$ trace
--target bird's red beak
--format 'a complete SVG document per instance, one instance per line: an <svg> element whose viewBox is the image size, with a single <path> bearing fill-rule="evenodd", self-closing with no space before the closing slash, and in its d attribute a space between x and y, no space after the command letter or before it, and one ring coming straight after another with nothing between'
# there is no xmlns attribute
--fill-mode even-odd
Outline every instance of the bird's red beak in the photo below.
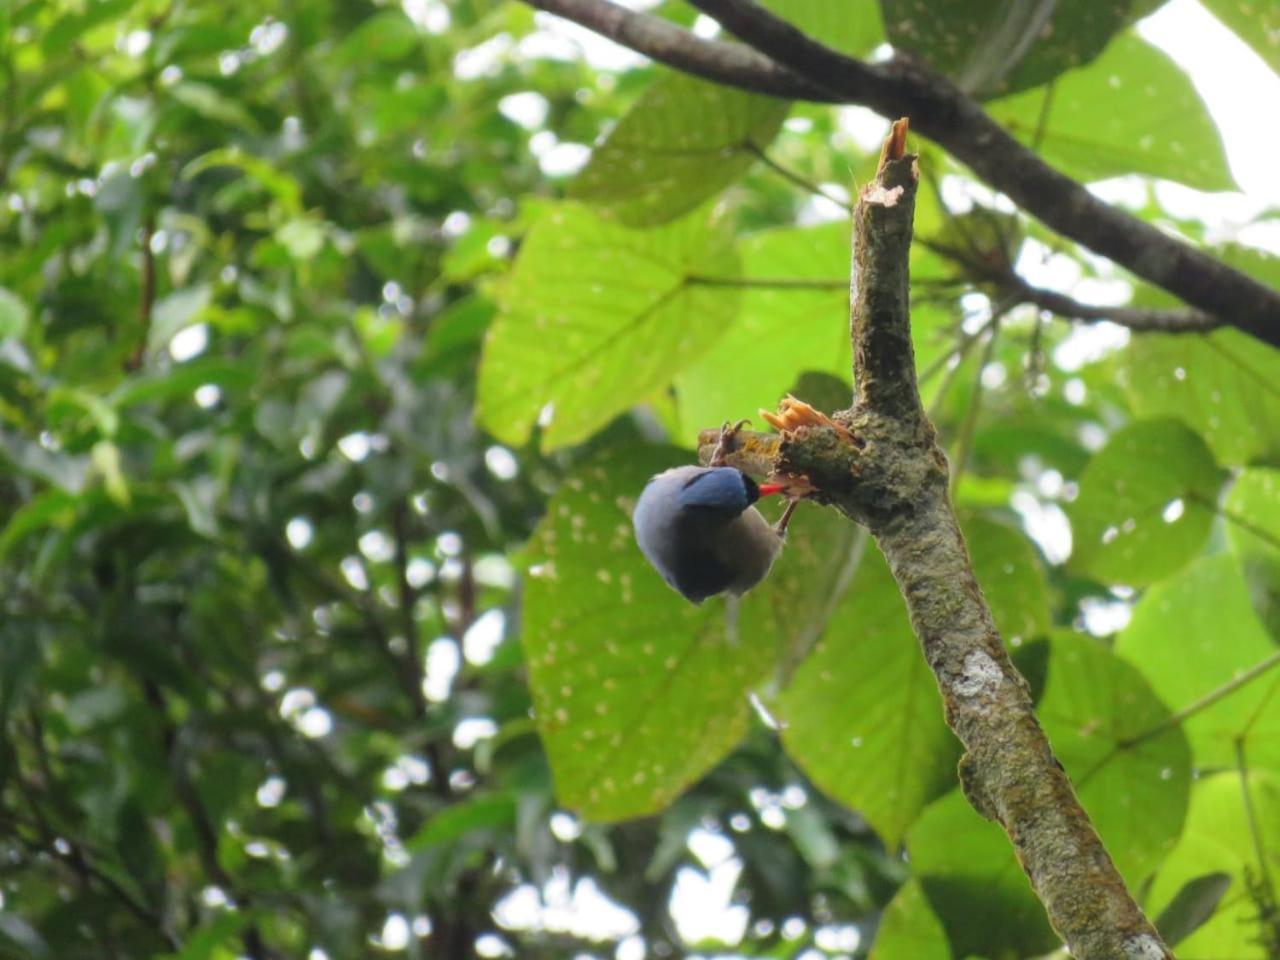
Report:
<svg viewBox="0 0 1280 960"><path fill-rule="evenodd" d="M758 485L759 495L763 497L780 493L786 489L785 484L773 483L767 483Z"/></svg>

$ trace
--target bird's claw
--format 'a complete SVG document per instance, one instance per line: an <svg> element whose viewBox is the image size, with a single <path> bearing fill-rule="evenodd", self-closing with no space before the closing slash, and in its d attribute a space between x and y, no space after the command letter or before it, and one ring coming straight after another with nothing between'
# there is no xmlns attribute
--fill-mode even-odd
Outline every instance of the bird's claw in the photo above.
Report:
<svg viewBox="0 0 1280 960"><path fill-rule="evenodd" d="M723 424L718 441L709 461L710 466L722 466L726 463L728 454L733 450L737 434L743 427L751 422L749 419L742 419L735 423L727 421Z"/></svg>
<svg viewBox="0 0 1280 960"><path fill-rule="evenodd" d="M790 499L782 514L773 526L774 531L780 538L785 537L787 529L793 514L799 502L799 499Z"/></svg>

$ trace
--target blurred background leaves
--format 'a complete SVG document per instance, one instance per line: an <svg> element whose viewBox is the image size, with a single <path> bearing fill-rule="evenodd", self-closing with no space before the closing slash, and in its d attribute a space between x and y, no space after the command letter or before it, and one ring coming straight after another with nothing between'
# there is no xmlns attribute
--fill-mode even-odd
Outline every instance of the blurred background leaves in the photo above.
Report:
<svg viewBox="0 0 1280 960"><path fill-rule="evenodd" d="M882 124L856 110L781 103L677 76L511 2L17 0L0 8L0 604L0 956L77 958L614 957L1024 957L1056 945L1004 839L954 789L955 751L893 584L873 543L818 507L802 507L775 573L732 617L719 600L691 609L645 567L629 536L628 506L650 472L691 458L697 429L753 414L789 389L830 409L847 397L847 203L873 167ZM1160 305L1162 296L1026 220L922 142L914 332L923 394L947 447L978 576L1069 771L1136 891L1208 960L1263 958L1276 940L1275 648L1279 573L1277 352L1230 330L1180 337L1074 326L1003 298L988 268L1004 264L1077 294ZM1220 191L1234 186L1214 123L1185 74L1130 28L1155 2L1061 8L1046 31L1041 3L1007 3L999 20L971 4L768 2L847 53L868 54L886 40L930 59L988 101L994 115L1075 177L1133 175L1139 214L1200 244L1209 230L1138 176ZM1274 67L1265 4L1208 4ZM1214 237L1214 252L1269 284L1280 276L1269 253ZM694 25L693 10L673 0L655 12Z"/></svg>

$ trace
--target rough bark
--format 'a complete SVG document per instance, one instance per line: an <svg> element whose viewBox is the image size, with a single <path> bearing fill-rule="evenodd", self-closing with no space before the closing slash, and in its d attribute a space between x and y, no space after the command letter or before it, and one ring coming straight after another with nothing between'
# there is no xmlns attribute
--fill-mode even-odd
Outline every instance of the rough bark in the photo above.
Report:
<svg viewBox="0 0 1280 960"><path fill-rule="evenodd" d="M690 0L745 43L737 44L701 39L660 18L630 10L610 0L524 0L533 6L571 19L660 62L718 82L780 97L865 105L885 117L911 116L914 128L944 148L990 186L1010 197L1020 208L1053 229L1182 299L1198 312L1211 315L1273 346L1280 346L1280 293L1130 214L1095 197L1086 187L1045 163L1034 150L1020 143L983 110L981 105L927 65L899 53L885 63L869 64L828 48L750 0Z"/></svg>
<svg viewBox="0 0 1280 960"><path fill-rule="evenodd" d="M965 747L958 777L974 809L1003 826L1054 928L1077 960L1172 960L1172 955L1127 891L1038 723L1026 683L1009 660L976 578L948 493L948 464L920 402L910 335L908 263L918 173L913 155L902 155L899 135L891 139L876 180L863 189L855 211L851 332L857 388L852 409L834 414L830 423L809 421L777 436L742 432L728 461L756 474L804 475L815 490L811 498L835 507L874 535L902 592L916 634L942 694L947 722ZM708 455L719 431L704 432L702 454Z"/></svg>

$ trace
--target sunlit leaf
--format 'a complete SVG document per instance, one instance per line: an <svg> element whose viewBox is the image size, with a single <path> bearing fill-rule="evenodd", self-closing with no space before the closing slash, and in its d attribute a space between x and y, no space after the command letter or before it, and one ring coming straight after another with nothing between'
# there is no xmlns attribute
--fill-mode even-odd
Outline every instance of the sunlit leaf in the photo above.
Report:
<svg viewBox="0 0 1280 960"><path fill-rule="evenodd" d="M822 790L862 814L890 846L895 846L924 806L954 783L957 743L944 724L936 683L912 633L901 594L878 550L868 543L843 602L834 611L824 635L776 703L787 751Z"/></svg>
<svg viewBox="0 0 1280 960"><path fill-rule="evenodd" d="M783 228L750 235L741 245L743 288L707 286L708 295L741 298L740 314L715 350L683 371L676 382L683 438L694 438L698 430L730 419L754 416L759 408L772 409L803 370L826 371L847 380L851 370L851 350L848 331L849 226L843 222L808 228ZM729 285L738 281L737 275L724 278Z"/></svg>
<svg viewBox="0 0 1280 960"><path fill-rule="evenodd" d="M214 87L203 83L183 82L174 86L168 91L168 95L206 120L211 120L234 128L250 130L256 129L256 124L251 115L238 100L228 98Z"/></svg>
<svg viewBox="0 0 1280 960"><path fill-rule="evenodd" d="M907 844L913 870L935 915L941 920L955 957L990 955L1032 956L1046 953L1060 945L1016 859L1010 842L998 825L977 815L958 788L930 805L908 833Z"/></svg>
<svg viewBox="0 0 1280 960"><path fill-rule="evenodd" d="M655 230L635 231L602 220L581 207L561 206L536 224L526 237L503 295L503 311L490 327L480 373L479 406L481 419L494 434L512 443L524 442L545 409L544 445L554 447L580 441L647 395L706 352L723 333L737 312L737 297L690 282L691 275L732 276L738 271L723 228L698 215Z"/></svg>
<svg viewBox="0 0 1280 960"><path fill-rule="evenodd" d="M632 226L662 224L689 212L744 172L774 137L789 109L789 102L723 86L683 74L666 74L659 78L594 150L591 160L570 187L570 195Z"/></svg>
<svg viewBox="0 0 1280 960"><path fill-rule="evenodd" d="M1189 880L1179 891L1154 921L1163 939L1171 946L1175 946L1201 927L1216 911L1232 882L1231 875L1223 872L1214 872Z"/></svg>
<svg viewBox="0 0 1280 960"><path fill-rule="evenodd" d="M1243 40L1276 72L1280 74L1280 8L1268 0L1204 0L1204 6Z"/></svg>
<svg viewBox="0 0 1280 960"><path fill-rule="evenodd" d="M1237 331L1221 330L1204 337L1146 334L1126 351L1126 388L1136 411L1145 416L1177 416L1203 436L1220 462L1233 465L1278 454L1280 445L1280 353Z"/></svg>
<svg viewBox="0 0 1280 960"><path fill-rule="evenodd" d="M884 910L871 951L870 960L950 960L953 956L944 930L937 916L933 911L917 880L912 880L902 886Z"/></svg>
<svg viewBox="0 0 1280 960"><path fill-rule="evenodd" d="M823 44L851 56L860 57L869 53L886 38L879 4L872 2L835 4L822 0L763 0L762 4Z"/></svg>
<svg viewBox="0 0 1280 960"><path fill-rule="evenodd" d="M1119 634L1115 652L1138 667L1163 703L1175 712L1199 704L1197 711L1182 721L1198 767L1233 766L1236 741L1244 742L1254 762L1280 772L1280 698L1275 697L1280 680L1280 671L1265 672L1234 690L1224 688L1247 671L1267 662L1277 649L1255 614L1235 558L1225 553L1199 560L1148 590L1136 606L1131 623ZM1198 701L1220 690L1224 693L1201 705Z"/></svg>
<svg viewBox="0 0 1280 960"><path fill-rule="evenodd" d="M1234 481L1222 508L1226 524L1228 541L1233 551L1239 558L1255 611L1274 637L1280 638L1280 470L1253 468L1241 472Z"/></svg>
<svg viewBox="0 0 1280 960"><path fill-rule="evenodd" d="M1241 776L1235 770L1211 775L1194 783L1184 835L1159 872L1147 898L1154 912L1162 909L1173 900L1188 880L1210 873L1226 873L1230 879L1229 891L1206 922L1177 945L1180 957L1230 957L1234 960L1262 960L1271 956L1263 939L1264 931L1258 921L1260 904L1251 897L1251 886L1261 880L1265 866L1260 862L1256 835L1268 838L1280 835L1280 782L1275 773L1250 769L1248 776L1250 805L1246 805Z"/></svg>
<svg viewBox="0 0 1280 960"><path fill-rule="evenodd" d="M1058 633L1050 642L1047 681L1036 711L1057 756L1071 777L1078 795L1115 864L1132 888L1140 885L1177 841L1185 815L1191 770L1190 750L1181 729L1169 723L1170 715L1136 667L1114 655L1096 640L1076 634Z"/></svg>
<svg viewBox="0 0 1280 960"><path fill-rule="evenodd" d="M979 584L1004 642L1012 647L1045 633L1050 625L1048 586L1039 556L1027 537L1015 527L978 513L967 513L962 516L962 528Z"/></svg>
<svg viewBox="0 0 1280 960"><path fill-rule="evenodd" d="M1155 582L1180 568L1203 548L1212 524L1214 505L1223 477L1203 439L1176 420L1164 419L1134 422L1113 435L1106 446L1090 460L1081 477L1079 497L1070 507L1073 541L1071 563L1074 568L1108 582L1141 585Z"/></svg>
<svg viewBox="0 0 1280 960"><path fill-rule="evenodd" d="M1114 0L1085 4L1058 4L1048 0L1011 0L998 4L974 4L959 0L880 0L890 41L897 47L913 51L950 76L964 89L988 97L1042 84L1063 72L1088 63L1101 52L1113 35L1128 22L1136 5L1130 0Z"/></svg>
<svg viewBox="0 0 1280 960"><path fill-rule="evenodd" d="M1190 80L1163 53L1131 33L1115 39L1094 63L1064 74L1051 85L990 103L989 112L1021 140L1037 146L1043 157L1068 174L1087 181L1138 172L1173 180L1204 190L1226 190L1234 187L1218 130Z"/></svg>

